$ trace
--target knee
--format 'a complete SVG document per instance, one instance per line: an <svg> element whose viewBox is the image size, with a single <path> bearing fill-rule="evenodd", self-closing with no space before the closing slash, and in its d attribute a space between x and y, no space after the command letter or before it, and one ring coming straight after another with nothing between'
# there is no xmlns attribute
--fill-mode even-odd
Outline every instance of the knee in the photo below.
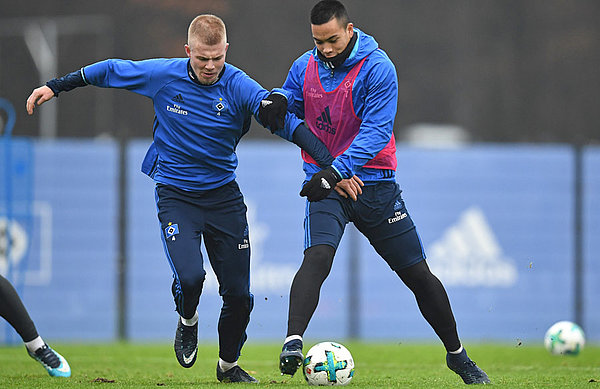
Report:
<svg viewBox="0 0 600 389"><path fill-rule="evenodd" d="M333 247L326 245L319 245L311 247L305 251L303 262L299 271L299 273L308 274L316 282L323 282L328 275L331 269L335 252Z"/></svg>
<svg viewBox="0 0 600 389"><path fill-rule="evenodd" d="M254 296L250 293L247 295L238 296L232 295L226 295L222 296L223 302L224 307L236 307L238 310L246 312L249 314L252 311L254 303Z"/></svg>
<svg viewBox="0 0 600 389"><path fill-rule="evenodd" d="M182 290L195 290L202 289L204 281L205 281L206 273L204 270L193 273L191 272L184 275L180 275L179 280L180 286Z"/></svg>
<svg viewBox="0 0 600 389"><path fill-rule="evenodd" d="M416 264L403 269L397 270L396 272L404 283L411 289L417 288L417 287L430 284L432 282L439 282L437 278L433 274L430 270L426 262L424 260Z"/></svg>
<svg viewBox="0 0 600 389"><path fill-rule="evenodd" d="M413 265L405 268L398 271L400 273L404 276L415 278L421 278L426 277L431 274L431 272L428 266L425 261L421 261Z"/></svg>
<svg viewBox="0 0 600 389"><path fill-rule="evenodd" d="M308 248L305 252L304 255L303 265L322 267L331 267L331 266L335 252L334 248L328 245L319 245Z"/></svg>

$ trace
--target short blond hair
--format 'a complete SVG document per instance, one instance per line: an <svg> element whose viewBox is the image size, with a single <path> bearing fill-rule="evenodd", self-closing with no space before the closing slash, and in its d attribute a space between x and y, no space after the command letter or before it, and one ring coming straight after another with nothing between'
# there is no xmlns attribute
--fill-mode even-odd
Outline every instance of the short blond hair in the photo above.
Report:
<svg viewBox="0 0 600 389"><path fill-rule="evenodd" d="M190 24L188 30L188 45L192 45L192 41L196 41L208 45L215 45L227 41L225 24L222 19L214 15L208 14L203 14L194 18Z"/></svg>

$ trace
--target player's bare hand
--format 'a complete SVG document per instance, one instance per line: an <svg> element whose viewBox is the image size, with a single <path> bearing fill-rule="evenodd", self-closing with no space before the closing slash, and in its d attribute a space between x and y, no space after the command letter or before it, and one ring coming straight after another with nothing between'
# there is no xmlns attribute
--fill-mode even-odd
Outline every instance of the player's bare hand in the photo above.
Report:
<svg viewBox="0 0 600 389"><path fill-rule="evenodd" d="M343 179L337 183L334 189L341 196L346 199L349 195L352 200L357 201L357 196L363 193L361 187L365 184L356 175L348 179Z"/></svg>
<svg viewBox="0 0 600 389"><path fill-rule="evenodd" d="M28 98L26 104L26 108L29 115L32 115L36 105L40 105L54 97L54 93L48 86L44 85L35 89Z"/></svg>

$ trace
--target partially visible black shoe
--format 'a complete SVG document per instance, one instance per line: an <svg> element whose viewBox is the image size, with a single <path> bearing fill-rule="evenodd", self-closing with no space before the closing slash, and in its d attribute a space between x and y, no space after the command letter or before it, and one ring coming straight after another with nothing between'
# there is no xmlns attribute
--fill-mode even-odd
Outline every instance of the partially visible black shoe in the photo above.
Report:
<svg viewBox="0 0 600 389"><path fill-rule="evenodd" d="M476 365L477 364L468 357L465 348L458 354L447 353L446 361L448 367L462 378L465 384L490 384L491 382L486 373Z"/></svg>
<svg viewBox="0 0 600 389"><path fill-rule="evenodd" d="M218 362L217 365L217 369L216 369L218 381L225 383L236 383L240 382L247 383L259 383L259 381L250 375L240 367L237 365L226 371L223 371L220 367Z"/></svg>
<svg viewBox="0 0 600 389"><path fill-rule="evenodd" d="M198 328L198 322L193 326L187 326L182 323L181 318L179 318L174 343L174 350L178 361L183 368L188 368L192 367L196 360L197 354L197 348L198 338L197 334Z"/></svg>
<svg viewBox="0 0 600 389"><path fill-rule="evenodd" d="M301 340L295 339L284 344L281 354L280 353L279 367L282 375L287 374L293 376L296 372L302 365L304 357L302 353L302 349L303 345Z"/></svg>

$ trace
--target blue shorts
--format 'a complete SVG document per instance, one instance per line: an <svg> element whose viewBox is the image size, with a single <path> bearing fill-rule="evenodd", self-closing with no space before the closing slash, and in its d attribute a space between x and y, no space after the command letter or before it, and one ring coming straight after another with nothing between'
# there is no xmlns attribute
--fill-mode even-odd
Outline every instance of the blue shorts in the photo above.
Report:
<svg viewBox="0 0 600 389"><path fill-rule="evenodd" d="M347 223L352 222L393 270L399 270L413 265L425 259L425 254L415 226L405 206L398 183L392 182L381 182L376 184L364 186L356 202L342 197L334 191L325 199L317 202L307 202L304 221L305 239L305 249L313 246L325 244L337 249Z"/></svg>
<svg viewBox="0 0 600 389"><path fill-rule="evenodd" d="M177 282L183 277L191 278L196 280L203 279L205 274L201 249L201 242L203 237L210 264L219 282L219 295L224 296L245 296L249 294L250 250L248 227L246 215L247 209L241 192L235 180L221 187L201 192L189 192L167 185L157 184L156 189L156 198L162 238L165 252Z"/></svg>

